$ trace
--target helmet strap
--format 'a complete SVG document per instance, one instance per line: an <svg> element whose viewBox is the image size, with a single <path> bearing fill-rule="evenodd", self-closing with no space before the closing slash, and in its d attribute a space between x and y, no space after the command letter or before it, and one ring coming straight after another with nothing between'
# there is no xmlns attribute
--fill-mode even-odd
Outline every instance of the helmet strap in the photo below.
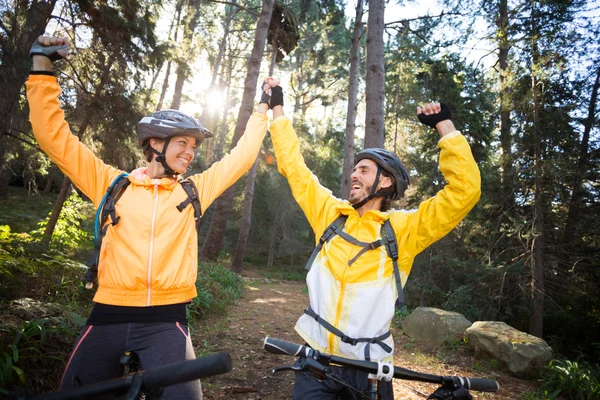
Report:
<svg viewBox="0 0 600 400"><path fill-rule="evenodd" d="M150 145L150 149L153 153L157 155L155 158L156 161L161 163L164 168L165 172L165 175L171 176L175 176L180 175L175 171L167 164L166 159L166 150L171 139L170 137L166 139L165 143L161 152L160 152L155 149L149 144Z"/></svg>
<svg viewBox="0 0 600 400"><path fill-rule="evenodd" d="M376 197L383 197L391 195L388 191L377 191L377 187L379 183L381 172L381 168L377 164L377 171L373 186L372 185L371 193L358 203L352 205L353 208L356 209L360 208L372 199Z"/></svg>

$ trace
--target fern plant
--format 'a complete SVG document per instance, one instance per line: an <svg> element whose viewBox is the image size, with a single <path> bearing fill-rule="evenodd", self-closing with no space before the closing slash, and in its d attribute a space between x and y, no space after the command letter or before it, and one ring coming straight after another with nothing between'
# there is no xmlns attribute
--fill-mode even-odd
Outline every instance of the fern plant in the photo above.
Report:
<svg viewBox="0 0 600 400"><path fill-rule="evenodd" d="M600 399L600 366L566 360L552 360L542 371L542 377L543 383L540 387L538 392L546 399L555 399L560 398L578 400L587 400Z"/></svg>

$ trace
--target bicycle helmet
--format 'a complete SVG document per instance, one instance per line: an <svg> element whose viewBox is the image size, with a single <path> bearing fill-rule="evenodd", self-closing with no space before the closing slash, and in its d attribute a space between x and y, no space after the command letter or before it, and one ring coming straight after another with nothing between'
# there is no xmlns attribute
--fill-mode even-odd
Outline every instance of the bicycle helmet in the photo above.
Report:
<svg viewBox="0 0 600 400"><path fill-rule="evenodd" d="M375 162L378 167L375 181L371 193L359 203L353 205L354 208L359 208L374 197L382 197L386 196L393 200L397 200L403 197L405 191L410 183L408 173L396 155L393 153L381 148L370 148L359 152L355 157L354 162L355 166L361 159L369 159ZM391 189L385 189L376 191L380 176L381 168L393 177L394 184Z"/></svg>
<svg viewBox="0 0 600 400"><path fill-rule="evenodd" d="M177 110L168 109L153 113L142 118L138 123L137 130L138 141L141 146L145 146L145 142L151 138L166 139L176 136L192 136L196 138L199 145L205 138L209 138L213 136L198 120Z"/></svg>
<svg viewBox="0 0 600 400"><path fill-rule="evenodd" d="M196 119L188 115L177 110L168 109L153 113L142 118L139 122L137 128L137 136L139 144L146 150L150 150L157 155L156 160L162 164L165 169L165 173L169 175L177 175L177 173L167 165L165 153L171 138L175 136L190 136L195 137L198 147L205 138L213 137L212 133L208 130ZM164 139L165 143L161 152L158 151L150 146L150 138Z"/></svg>

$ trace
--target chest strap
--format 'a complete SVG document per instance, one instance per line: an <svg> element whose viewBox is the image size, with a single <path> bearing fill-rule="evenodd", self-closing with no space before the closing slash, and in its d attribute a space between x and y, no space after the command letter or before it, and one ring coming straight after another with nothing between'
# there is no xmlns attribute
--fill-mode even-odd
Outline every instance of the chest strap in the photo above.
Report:
<svg viewBox="0 0 600 400"><path fill-rule="evenodd" d="M392 333L388 330L385 334L372 338L353 338L348 336L314 312L310 306L303 312L311 317L322 326L330 332L339 337L340 337L342 342L355 346L359 343L367 343L364 350L364 356L366 361L370 361L370 344L378 344L382 349L388 353L392 353L392 348L382 341L388 338Z"/></svg>
<svg viewBox="0 0 600 400"><path fill-rule="evenodd" d="M332 222L325 230L307 262L305 269L309 272L313 263L324 244L330 240L336 235L338 235L348 242L363 248L347 263L350 267L361 255L370 250L373 250L385 244L387 254L392 260L398 296L395 303L395 310L403 309L405 301L399 270L398 262L399 254L396 236L388 219L383 222L381 229L381 238L373 242L362 242L342 230L348 217L347 215L340 215L337 219Z"/></svg>

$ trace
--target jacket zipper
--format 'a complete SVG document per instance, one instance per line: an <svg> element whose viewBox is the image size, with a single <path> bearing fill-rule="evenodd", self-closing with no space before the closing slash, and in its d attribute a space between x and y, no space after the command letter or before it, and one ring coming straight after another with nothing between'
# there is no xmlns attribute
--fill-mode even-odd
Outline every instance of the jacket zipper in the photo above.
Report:
<svg viewBox="0 0 600 400"><path fill-rule="evenodd" d="M155 200L153 213L151 223L150 241L149 250L148 272L147 279L148 290L147 293L147 306L151 306L151 278L152 272L153 250L154 232L156 215L158 206L158 186L156 183L154 186L154 196Z"/></svg>

